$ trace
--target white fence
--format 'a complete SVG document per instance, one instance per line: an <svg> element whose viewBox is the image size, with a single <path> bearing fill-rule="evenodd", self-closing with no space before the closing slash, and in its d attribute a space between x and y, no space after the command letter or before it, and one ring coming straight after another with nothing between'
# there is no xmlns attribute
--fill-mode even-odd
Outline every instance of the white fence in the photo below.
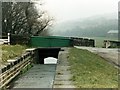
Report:
<svg viewBox="0 0 120 90"><path fill-rule="evenodd" d="M8 33L8 38L6 39L0 39L0 45L5 44L10 44L10 33Z"/></svg>

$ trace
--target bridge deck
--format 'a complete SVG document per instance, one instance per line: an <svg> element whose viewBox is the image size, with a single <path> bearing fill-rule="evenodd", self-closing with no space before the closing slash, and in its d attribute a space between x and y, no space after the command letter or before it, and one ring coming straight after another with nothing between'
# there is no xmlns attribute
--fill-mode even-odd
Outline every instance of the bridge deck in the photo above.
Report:
<svg viewBox="0 0 120 90"><path fill-rule="evenodd" d="M37 64L39 65L34 65L34 67L30 69L27 73L23 74L24 75L20 77L22 78L20 78L16 81L15 81L13 89L14 88L52 88L53 86L52 87L55 75L56 65L47 65Z"/></svg>

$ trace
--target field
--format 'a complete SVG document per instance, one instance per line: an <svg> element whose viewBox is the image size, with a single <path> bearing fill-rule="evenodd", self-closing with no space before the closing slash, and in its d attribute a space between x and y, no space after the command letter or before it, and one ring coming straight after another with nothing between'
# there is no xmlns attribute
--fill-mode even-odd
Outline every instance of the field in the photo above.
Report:
<svg viewBox="0 0 120 90"><path fill-rule="evenodd" d="M1 52L2 50L0 57L1 55L0 64L5 64L3 63L7 62L8 59L11 59L15 57L19 56L24 52L27 47L26 46L16 45L4 45L0 46L0 48Z"/></svg>
<svg viewBox="0 0 120 90"><path fill-rule="evenodd" d="M71 68L70 69L73 75L71 79L78 88L117 88L118 86L118 69L117 69L113 66L107 62L102 58L101 57L86 50L77 49L75 48L71 48L69 52L69 55L68 60L70 64Z"/></svg>

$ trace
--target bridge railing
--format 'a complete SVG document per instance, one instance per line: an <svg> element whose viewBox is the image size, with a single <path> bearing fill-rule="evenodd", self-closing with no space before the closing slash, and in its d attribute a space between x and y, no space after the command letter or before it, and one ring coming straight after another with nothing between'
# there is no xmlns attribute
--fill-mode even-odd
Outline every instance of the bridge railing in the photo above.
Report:
<svg viewBox="0 0 120 90"><path fill-rule="evenodd" d="M89 46L87 47L91 46L89 47L95 47L95 40L91 39L83 38L71 37L73 45L74 46Z"/></svg>
<svg viewBox="0 0 120 90"><path fill-rule="evenodd" d="M3 67L1 68L0 77L0 88L3 88L14 78L22 71L22 69L26 68L27 66L31 64L31 63L34 58L34 50L30 51L28 51L20 57L14 60L8 60L9 63Z"/></svg>

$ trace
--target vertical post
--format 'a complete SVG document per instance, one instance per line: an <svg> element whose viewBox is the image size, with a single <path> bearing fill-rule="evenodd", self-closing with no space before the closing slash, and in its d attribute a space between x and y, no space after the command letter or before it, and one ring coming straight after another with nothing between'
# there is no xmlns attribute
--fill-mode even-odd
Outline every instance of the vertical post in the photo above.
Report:
<svg viewBox="0 0 120 90"><path fill-rule="evenodd" d="M8 33L8 45L10 45L10 33Z"/></svg>
<svg viewBox="0 0 120 90"><path fill-rule="evenodd" d="M0 0L0 39L2 39L2 2ZM0 63L3 63L2 62L2 46L0 46ZM1 76L0 79L1 80L0 83L0 88L1 90L2 82L3 78ZM2 68L1 70L2 65L0 64L0 75L2 72Z"/></svg>

